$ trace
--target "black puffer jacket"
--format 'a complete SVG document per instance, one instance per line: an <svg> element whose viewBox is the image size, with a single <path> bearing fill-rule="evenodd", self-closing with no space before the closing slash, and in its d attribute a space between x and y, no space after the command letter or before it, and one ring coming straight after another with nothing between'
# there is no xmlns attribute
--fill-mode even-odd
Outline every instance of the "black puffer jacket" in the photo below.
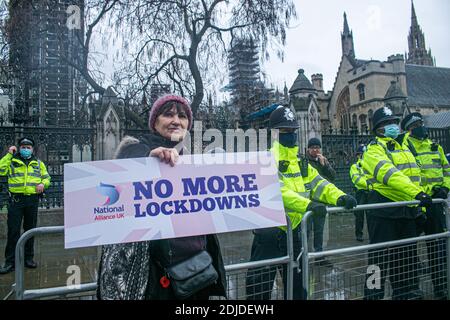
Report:
<svg viewBox="0 0 450 320"><path fill-rule="evenodd" d="M331 165L328 160L326 160L324 165L322 165L318 159L315 159L310 156L307 151L306 156L310 165L311 164L318 172L320 176L324 178L330 182L333 183L336 177L336 172Z"/></svg>
<svg viewBox="0 0 450 320"><path fill-rule="evenodd" d="M155 299L174 299L171 289L163 289L159 282L164 273L160 266L155 260L155 252L161 253L161 249L169 248L171 244L176 244L177 239L168 240L146 241L102 246L102 250L98 273L98 281L97 298L104 300L132 300ZM131 137L124 137L116 151L115 159L147 157L152 149L159 147L175 148L175 143L157 134L152 133L143 137L140 141ZM213 264L219 275L219 280L207 290L210 296L226 296L226 277L218 239L215 235L206 235L206 248L213 260ZM183 241L196 241L200 237L186 237Z"/></svg>

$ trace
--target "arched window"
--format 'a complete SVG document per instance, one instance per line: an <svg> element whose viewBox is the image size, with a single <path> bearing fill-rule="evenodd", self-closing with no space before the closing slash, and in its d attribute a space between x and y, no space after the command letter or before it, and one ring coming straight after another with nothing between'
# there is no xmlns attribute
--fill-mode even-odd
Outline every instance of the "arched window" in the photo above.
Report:
<svg viewBox="0 0 450 320"><path fill-rule="evenodd" d="M369 128L369 130L372 130L372 126L373 112L371 108L368 112Z"/></svg>
<svg viewBox="0 0 450 320"><path fill-rule="evenodd" d="M348 111L348 109L350 105L350 98L349 91L348 87L346 87L341 92L337 101L337 117L339 121L339 126L342 130L346 131L349 130L350 126L350 115Z"/></svg>
<svg viewBox="0 0 450 320"><path fill-rule="evenodd" d="M319 122L319 114L317 110L317 108L314 102L311 102L308 112L308 123L309 121L308 127L310 131L317 131L317 133L320 129Z"/></svg>
<svg viewBox="0 0 450 320"><path fill-rule="evenodd" d="M359 117L359 129L361 134L362 134L366 133L368 129L367 122L367 115L363 114L362 113Z"/></svg>
<svg viewBox="0 0 450 320"><path fill-rule="evenodd" d="M359 97L359 101L361 101L365 100L365 85L361 83L357 86Z"/></svg>

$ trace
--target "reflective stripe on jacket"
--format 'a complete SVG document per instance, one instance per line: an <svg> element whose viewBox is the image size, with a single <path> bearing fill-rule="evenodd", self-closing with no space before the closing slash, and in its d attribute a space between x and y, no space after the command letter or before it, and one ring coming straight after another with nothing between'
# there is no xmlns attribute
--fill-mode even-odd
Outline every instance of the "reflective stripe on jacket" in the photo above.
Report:
<svg viewBox="0 0 450 320"><path fill-rule="evenodd" d="M7 153L0 161L0 176L8 176L8 188L11 193L18 193L27 195L36 194L36 186L42 183L46 190L50 185L51 178L47 171L45 164L41 161L36 159L31 160L27 165L19 158Z"/></svg>
<svg viewBox="0 0 450 320"><path fill-rule="evenodd" d="M450 166L440 145L434 143L429 139L420 140L410 136L408 132L406 136L407 143L416 159L416 162L421 170L421 184L427 194L432 195L433 191L433 187L438 186L445 187L450 189Z"/></svg>
<svg viewBox="0 0 450 320"><path fill-rule="evenodd" d="M373 180L375 179L370 179L370 178L364 171L362 167L362 160L360 159L350 167L350 175L352 182L354 186L357 190L364 190L368 191L373 188L372 187L372 183L377 181Z"/></svg>
<svg viewBox="0 0 450 320"><path fill-rule="evenodd" d="M376 137L376 143L370 143L362 161L362 167L368 173L370 178L374 178L373 189L385 197L393 201L412 201L418 193L423 192L423 190L420 186L420 169L416 163L412 154L405 144L400 144L395 140L391 138L384 138Z"/></svg>
<svg viewBox="0 0 450 320"><path fill-rule="evenodd" d="M283 146L276 140L271 149L277 164L281 161L289 162L283 172L279 171L279 177L284 207L292 223L292 229L297 228L311 200L319 201L327 204L336 205L337 199L345 193L319 175L316 169L309 164L303 178L299 162L298 151L298 147L288 148ZM283 226L282 229L287 230Z"/></svg>

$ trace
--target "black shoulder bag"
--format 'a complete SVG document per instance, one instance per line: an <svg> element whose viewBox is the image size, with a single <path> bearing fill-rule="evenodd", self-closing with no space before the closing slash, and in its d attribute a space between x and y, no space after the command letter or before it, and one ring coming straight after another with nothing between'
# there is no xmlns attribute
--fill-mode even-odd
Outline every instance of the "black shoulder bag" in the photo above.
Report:
<svg viewBox="0 0 450 320"><path fill-rule="evenodd" d="M218 274L213 265L212 264L212 258L206 250L204 250L194 256L175 265L165 268L165 270L169 279L175 295L178 299L185 299L216 282L218 278Z"/></svg>

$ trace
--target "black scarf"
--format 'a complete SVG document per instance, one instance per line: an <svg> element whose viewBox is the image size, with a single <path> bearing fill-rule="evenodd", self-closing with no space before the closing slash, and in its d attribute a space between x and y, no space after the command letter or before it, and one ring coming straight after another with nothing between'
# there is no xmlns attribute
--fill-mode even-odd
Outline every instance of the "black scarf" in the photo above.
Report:
<svg viewBox="0 0 450 320"><path fill-rule="evenodd" d="M146 145L152 150L159 147L172 148L176 147L178 145L181 147L176 150L180 153L178 154L182 154L183 147L184 145L184 141L179 142L175 141L173 141L162 136L159 133L155 132L151 132L150 134L146 134L140 139L141 143L145 144Z"/></svg>

